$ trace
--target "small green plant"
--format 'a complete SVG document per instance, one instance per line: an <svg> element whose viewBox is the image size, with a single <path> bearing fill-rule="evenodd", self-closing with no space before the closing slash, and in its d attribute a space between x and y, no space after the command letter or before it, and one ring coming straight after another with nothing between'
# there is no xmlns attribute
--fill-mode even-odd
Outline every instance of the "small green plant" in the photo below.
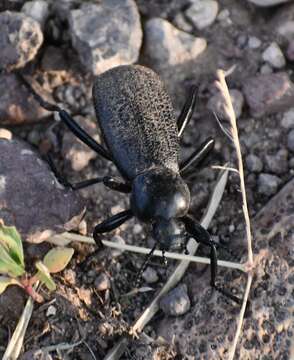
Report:
<svg viewBox="0 0 294 360"><path fill-rule="evenodd" d="M37 261L35 265L37 270L35 274L31 276L26 272L25 268L24 255L21 238L15 227L11 226L5 226L2 220L0 218L0 295L4 292L9 285L17 285L24 289L35 301L42 302L43 298L38 292L34 290L33 285L39 281L47 287L51 291L56 290L56 285L50 274L60 272L67 266L73 255L74 251L72 248L58 247L52 249L47 253L42 261Z"/></svg>

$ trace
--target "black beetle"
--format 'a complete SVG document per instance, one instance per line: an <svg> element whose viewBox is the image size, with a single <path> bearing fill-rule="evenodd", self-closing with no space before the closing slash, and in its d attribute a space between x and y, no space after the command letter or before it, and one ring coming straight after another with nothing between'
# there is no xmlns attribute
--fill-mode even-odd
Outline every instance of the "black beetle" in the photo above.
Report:
<svg viewBox="0 0 294 360"><path fill-rule="evenodd" d="M130 209L117 214L97 225L94 230L93 236L97 244L101 243L99 235L113 230L134 216L145 223L151 224L152 234L156 243L140 271L139 277L157 245L163 252L173 247L185 248L184 244L189 237L193 237L197 241L210 247L211 271L211 286L238 302L240 300L215 284L217 268L217 244L212 241L208 232L188 214L190 203L190 192L182 176L191 165L197 165L210 151L214 145L214 140L209 137L187 160L180 164L178 160L179 150L179 140L192 115L196 100L196 90L194 86L177 121L171 101L158 75L149 68L137 65L123 65L111 69L96 77L93 88L93 99L97 118L105 142L107 146L107 150L90 137L71 117L68 113L57 106L46 102L33 90L26 80L22 78L25 84L42 106L50 111L57 111L61 119L77 137L104 158L113 162L119 170L123 180L107 177L87 180L70 186L74 189L79 189L102 181L106 186L114 190L130 194Z"/></svg>

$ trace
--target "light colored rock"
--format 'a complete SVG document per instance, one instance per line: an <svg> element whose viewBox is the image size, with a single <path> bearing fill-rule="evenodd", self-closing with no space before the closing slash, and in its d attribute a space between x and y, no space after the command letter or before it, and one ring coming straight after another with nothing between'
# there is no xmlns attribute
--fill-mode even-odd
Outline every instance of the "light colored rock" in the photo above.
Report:
<svg viewBox="0 0 294 360"><path fill-rule="evenodd" d="M282 126L287 129L294 128L294 108L290 108L287 112L284 113L281 123Z"/></svg>
<svg viewBox="0 0 294 360"><path fill-rule="evenodd" d="M249 171L253 172L257 172L257 173L262 171L263 165L262 160L261 162L260 158L253 154L249 154L246 158L246 164Z"/></svg>
<svg viewBox="0 0 294 360"><path fill-rule="evenodd" d="M111 285L109 277L104 273L101 273L96 279L94 283L95 287L98 291L104 291L108 289L110 289Z"/></svg>
<svg viewBox="0 0 294 360"><path fill-rule="evenodd" d="M227 116L225 112L223 107L224 105L224 100L222 95L218 92L209 99L208 103L208 107L211 111L216 113L216 115L223 119L227 119ZM244 99L243 95L239 90L235 89L230 89L230 94L234 110L237 118L241 116L242 112L242 108L244 103Z"/></svg>
<svg viewBox="0 0 294 360"><path fill-rule="evenodd" d="M260 47L262 43L261 40L254 36L250 36L248 40L248 47L251 49L256 49Z"/></svg>
<svg viewBox="0 0 294 360"><path fill-rule="evenodd" d="M266 170L270 172L271 173L278 174L278 175L286 173L288 170L288 152L286 149L282 149L272 155L267 155L265 156L265 160Z"/></svg>
<svg viewBox="0 0 294 360"><path fill-rule="evenodd" d="M8 71L24 67L28 62L34 59L43 41L43 35L39 23L30 17L20 13L7 11L0 13L0 46L1 50L0 55L0 70L8 70Z"/></svg>
<svg viewBox="0 0 294 360"><path fill-rule="evenodd" d="M49 15L49 5L47 1L43 0L37 0L33 1L29 1L24 4L22 8L22 12L35 20L40 23L41 27L44 28L45 23Z"/></svg>
<svg viewBox="0 0 294 360"><path fill-rule="evenodd" d="M294 86L287 74L283 72L275 73L274 74L260 75L244 80L242 91L245 97L246 101L250 108L251 114L256 117L262 116L265 114L271 114L280 111L284 111L293 106L294 100Z"/></svg>
<svg viewBox="0 0 294 360"><path fill-rule="evenodd" d="M177 316L185 314L189 310L191 305L190 300L187 293L187 286L184 284L178 286L172 290L160 300L160 307L164 312L167 315L173 316Z"/></svg>
<svg viewBox="0 0 294 360"><path fill-rule="evenodd" d="M292 0L247 0L250 2L258 6L265 7L273 6L277 5L291 1Z"/></svg>
<svg viewBox="0 0 294 360"><path fill-rule="evenodd" d="M285 58L280 48L276 42L272 42L268 48L263 52L262 56L263 60L267 62L272 66L275 68L279 69L284 67L286 63Z"/></svg>
<svg viewBox="0 0 294 360"><path fill-rule="evenodd" d="M77 193L69 189L65 189L56 179L49 167L31 147L19 140L13 138L10 140L4 139L0 139L0 151L1 155L0 170L4 185L0 193L0 218L2 218L5 224L15 226L21 234L23 241L35 243L39 243L46 240L54 234L76 229L85 211L84 203Z"/></svg>
<svg viewBox="0 0 294 360"><path fill-rule="evenodd" d="M195 60L206 48L206 40L202 38L198 38L179 30L167 21L159 18L154 18L147 21L145 25L145 52L150 59L150 62L157 68L165 68L171 66L182 64L189 61Z"/></svg>
<svg viewBox="0 0 294 360"><path fill-rule="evenodd" d="M198 30L201 30L211 25L215 20L217 16L218 12L218 4L216 1L210 0L193 0L192 4L185 12L186 15Z"/></svg>
<svg viewBox="0 0 294 360"><path fill-rule="evenodd" d="M294 21L290 20L280 24L277 29L277 33L285 38L289 41L293 40L294 38Z"/></svg>
<svg viewBox="0 0 294 360"><path fill-rule="evenodd" d="M73 45L79 54L81 62L90 70L97 75L115 66L126 64L131 64L137 61L142 40L142 32L138 10L133 0L114 0L110 1L104 0L96 4L86 3L82 5L80 9L71 10L69 19L72 41Z"/></svg>
<svg viewBox="0 0 294 360"><path fill-rule="evenodd" d="M264 195L269 196L273 195L277 192L278 188L278 187L281 183L282 182L280 178L274 175L269 174L265 173L263 173L259 175L258 180L258 192Z"/></svg>
<svg viewBox="0 0 294 360"><path fill-rule="evenodd" d="M158 276L156 271L152 268L148 266L144 272L143 272L142 276L144 280L148 283L153 284L151 283L156 283L158 280Z"/></svg>

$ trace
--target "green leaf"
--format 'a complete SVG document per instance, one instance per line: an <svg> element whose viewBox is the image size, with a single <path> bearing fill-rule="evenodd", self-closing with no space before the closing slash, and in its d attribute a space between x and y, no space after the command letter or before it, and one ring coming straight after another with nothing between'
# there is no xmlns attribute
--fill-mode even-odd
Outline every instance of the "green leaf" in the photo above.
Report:
<svg viewBox="0 0 294 360"><path fill-rule="evenodd" d="M45 284L47 288L51 291L53 291L56 289L56 285L51 276L47 267L40 261L39 261L37 262L36 263L36 267L38 270L36 276L41 282Z"/></svg>
<svg viewBox="0 0 294 360"><path fill-rule="evenodd" d="M72 248L61 247L58 247L51 249L46 255L43 260L43 261L45 265L48 269L50 273L56 273L62 271L67 265L71 259L74 253L74 249Z"/></svg>
<svg viewBox="0 0 294 360"><path fill-rule="evenodd" d="M24 267L15 262L15 261L10 255L6 247L4 247L0 242L0 274L7 274L11 276L12 277L17 277L22 275L26 272L25 271Z"/></svg>
<svg viewBox="0 0 294 360"><path fill-rule="evenodd" d="M4 276L0 276L0 294L2 294L6 289L9 285L20 285L16 279Z"/></svg>
<svg viewBox="0 0 294 360"><path fill-rule="evenodd" d="M19 265L24 268L24 259L23 248L21 238L18 232L15 227L11 226L5 226L2 220L0 218L0 246L2 245L7 251L12 259Z"/></svg>

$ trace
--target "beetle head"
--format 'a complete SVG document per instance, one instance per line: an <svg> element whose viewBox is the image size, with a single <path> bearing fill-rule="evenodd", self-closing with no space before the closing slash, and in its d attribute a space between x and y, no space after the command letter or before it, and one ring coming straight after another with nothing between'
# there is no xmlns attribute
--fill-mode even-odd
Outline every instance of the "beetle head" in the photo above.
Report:
<svg viewBox="0 0 294 360"><path fill-rule="evenodd" d="M143 221L148 221L153 222L159 219L168 220L181 217L187 214L190 203L190 193L188 187L178 173L166 168L155 168L139 175L134 180L132 186L131 204L134 214Z"/></svg>

